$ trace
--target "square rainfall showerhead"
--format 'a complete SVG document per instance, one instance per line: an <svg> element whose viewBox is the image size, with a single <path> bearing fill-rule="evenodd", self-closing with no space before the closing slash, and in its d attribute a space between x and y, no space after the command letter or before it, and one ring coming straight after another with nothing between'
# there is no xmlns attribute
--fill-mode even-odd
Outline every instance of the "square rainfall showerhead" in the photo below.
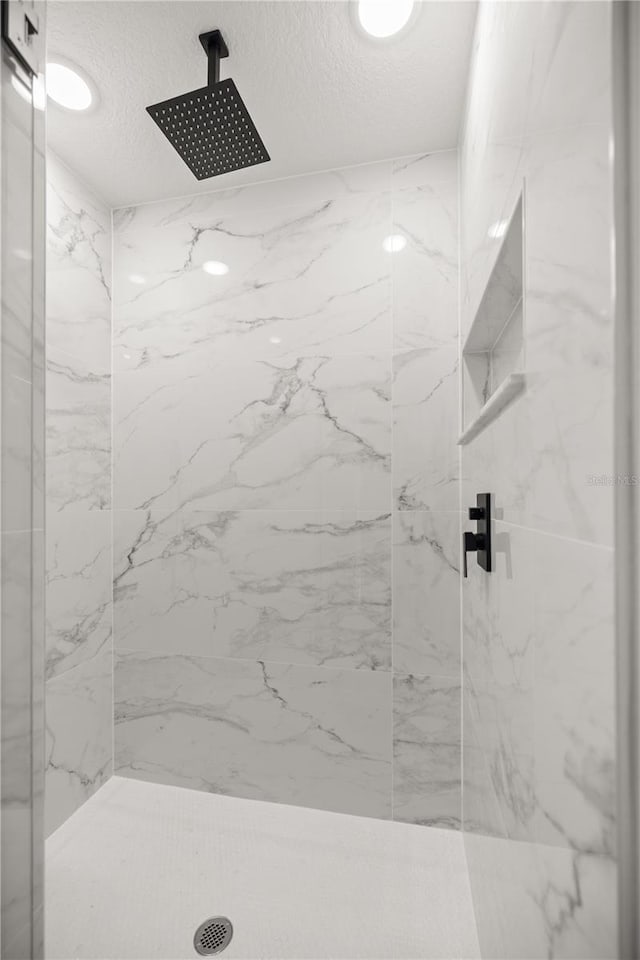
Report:
<svg viewBox="0 0 640 960"><path fill-rule="evenodd" d="M186 94L146 107L148 112L198 180L205 179L268 161L270 157L233 80L219 80L219 59L229 54L221 33L217 30L199 36L209 59L208 85Z"/></svg>

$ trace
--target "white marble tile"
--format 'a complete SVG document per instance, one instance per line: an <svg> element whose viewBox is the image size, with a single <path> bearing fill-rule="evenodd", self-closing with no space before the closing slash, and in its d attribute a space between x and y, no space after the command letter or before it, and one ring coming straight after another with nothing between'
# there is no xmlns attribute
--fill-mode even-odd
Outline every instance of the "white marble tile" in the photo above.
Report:
<svg viewBox="0 0 640 960"><path fill-rule="evenodd" d="M390 785L383 806L377 786L364 807L359 784L354 795L328 771L326 799L317 793L304 735L291 735L289 747L302 750L299 773L285 783L279 772L272 792L252 746L237 746L244 765L234 776L215 782L208 761L183 763L180 748L194 740L196 755L211 738L212 719L201 715L207 685L197 672L218 669L254 682L258 660L291 673L299 686L302 669L360 686L366 704L373 688L341 671L376 674L389 669L389 518L392 500L391 459L396 461L397 502L402 509L457 510L457 245L456 154L451 151L247 188L115 212L114 503L117 509L116 646L124 652L120 670L127 683L122 764L127 773L210 789L388 815ZM454 623L442 620L438 645L429 633L428 662L452 663ZM168 720L157 718L157 687L175 681L190 688L186 706L176 691L167 698L179 704ZM404 261L385 252L382 240L397 229L410 236ZM393 401L391 397L392 313L396 316L399 355ZM435 554L431 567L433 580L451 592L455 572L438 570ZM376 710L391 712L390 678L382 679ZM342 733L343 703L330 701L331 728ZM228 264L228 273L213 277L201 268L210 259ZM275 718L265 718L265 735L274 735ZM152 715L134 714L150 698ZM243 706L238 695L226 708L227 714ZM396 448L390 449L394 405ZM231 764L233 742L221 745ZM435 629L436 604L427 630Z"/></svg>
<svg viewBox="0 0 640 960"><path fill-rule="evenodd" d="M521 840L535 840L534 825L537 808L534 738L534 610L538 600L536 570L532 558L532 533L497 521L494 527L495 545L493 573L488 574L478 566L473 555L469 555L469 578L463 581L463 657L465 669L465 734L469 742L469 768L465 767L465 823L482 825L491 832ZM468 776L470 787L469 799L466 793Z"/></svg>
<svg viewBox="0 0 640 960"><path fill-rule="evenodd" d="M481 4L477 23L461 156L461 324L463 336L471 323L501 243L500 235L523 184L525 193L524 352L528 391L462 453L463 503L470 504L479 488L494 492L498 521L499 538L496 571L488 576L473 567L464 588L464 812L466 847L483 956L502 958L616 957L616 904L613 825L611 569L609 551L590 545L612 543L612 489L589 486L589 476L612 473L611 183L610 152L611 4L590 4Z"/></svg>
<svg viewBox="0 0 640 960"><path fill-rule="evenodd" d="M109 210L54 156L49 156L47 175L47 285L46 412L47 508L46 599L47 603L46 768L45 822L48 830L56 828L111 775L113 715L112 698L112 564L110 504L111 498L111 219Z"/></svg>
<svg viewBox="0 0 640 960"><path fill-rule="evenodd" d="M519 840L555 845L586 854L612 855L615 845L615 710L612 552L608 549L498 523L496 569L489 576L474 565L464 586L465 736L464 819L469 828Z"/></svg>
<svg viewBox="0 0 640 960"><path fill-rule="evenodd" d="M446 150L437 152L397 158L392 161L392 190L397 191L412 188L438 184L455 185L457 181L457 150Z"/></svg>
<svg viewBox="0 0 640 960"><path fill-rule="evenodd" d="M540 135L527 153L526 228L527 262L524 319L524 348L527 391L463 453L464 487L471 493L476 482L495 492L504 520L608 546L613 543L613 456L611 424L613 420L613 358L612 281L609 262L610 184L608 169L608 138L602 126Z"/></svg>
<svg viewBox="0 0 640 960"><path fill-rule="evenodd" d="M390 439L391 417L389 363L384 357L319 357L286 361L249 361L230 364L221 359L200 366L180 360L171 380L160 378L157 365L119 375L115 387L115 503L118 508L159 508L167 510L186 505L200 509L257 509L355 508L388 511L390 492Z"/></svg>
<svg viewBox="0 0 640 960"><path fill-rule="evenodd" d="M469 555L469 576L463 583L463 651L465 695L465 732L472 746L469 771L473 779L469 822L490 823L490 831L521 840L535 840L534 825L537 809L534 737L534 681L535 632L534 613L539 598L535 566L532 559L533 533L497 521L494 526L494 570L489 574L479 567L474 556Z"/></svg>
<svg viewBox="0 0 640 960"><path fill-rule="evenodd" d="M394 425L393 442L393 482L395 507L402 510L458 510L458 449L456 445L458 426L458 355L456 346L442 348L414 350L394 355L393 406Z"/></svg>
<svg viewBox="0 0 640 960"><path fill-rule="evenodd" d="M535 45L528 80L530 87L530 110L527 126L537 134L552 129L565 129L572 125L609 124L611 113L611 3L597 2L592 8L582 4L568 6L564 9L546 7L539 11L540 29L531 37Z"/></svg>
<svg viewBox="0 0 640 960"><path fill-rule="evenodd" d="M464 267L461 272L460 307L461 338L464 343L485 291L488 279L499 255L505 228L511 217L518 199L522 192L526 173L526 148L520 139L509 141L487 141L485 129L473 132L480 144L469 146L466 142L461 151L460 216L461 261Z"/></svg>
<svg viewBox="0 0 640 960"><path fill-rule="evenodd" d="M368 193L330 200L315 198L289 206L251 207L235 214L218 208L213 193L202 210L192 210L193 203L202 207L202 198L185 204L181 201L135 208L116 220L114 269L116 290L114 320L115 370L131 370L154 364L162 381L170 377L174 359L271 359L309 356L378 353L388 349L391 335L390 260L382 245L392 226L390 193ZM213 276L201 269L207 261L220 261L229 267L226 276Z"/></svg>
<svg viewBox="0 0 640 960"><path fill-rule="evenodd" d="M613 304L614 288L611 262L612 180L609 132L605 125L539 136L530 152L528 178L526 344L527 369L531 371L532 387L529 403L531 452L528 509L531 527L605 545L613 546L613 486L593 483L590 478L613 475L613 449L614 327Z"/></svg>
<svg viewBox="0 0 640 960"><path fill-rule="evenodd" d="M499 960L538 960L542 958L580 958L584 960L611 960L618 956L616 928L616 867L612 859L603 856L581 853L565 848L539 845L465 833L465 846L472 888L481 954Z"/></svg>
<svg viewBox="0 0 640 960"><path fill-rule="evenodd" d="M375 162L327 170L311 174L248 184L233 188L213 190L203 195L192 195L165 201L146 203L117 209L113 213L116 230L125 231L129 229L154 231L183 219L201 226L213 217L243 214L276 207L280 208L302 204L343 199L353 195L390 192L394 160L383 160ZM407 161L424 159L411 157Z"/></svg>
<svg viewBox="0 0 640 960"><path fill-rule="evenodd" d="M515 841L535 840L535 822L538 815L534 742L534 716L533 691L513 683L472 680L465 675L465 731L472 727L479 746L476 750L471 749L471 765L469 773L473 792L468 821L470 825L477 822L489 824L488 832L508 837Z"/></svg>
<svg viewBox="0 0 640 960"><path fill-rule="evenodd" d="M463 773L462 794L462 827L466 833L486 836L507 837L507 831L491 776L487 755L481 744L481 725L478 721L478 714L475 695L470 691L471 681L465 673L463 681L462 716L462 769Z"/></svg>
<svg viewBox="0 0 640 960"><path fill-rule="evenodd" d="M116 772L125 775L243 797L278 801L368 816L390 816L391 782L390 675L376 671L331 669L119 651L116 656L115 693Z"/></svg>
<svg viewBox="0 0 640 960"><path fill-rule="evenodd" d="M112 774L112 651L108 650L47 681L46 691L47 713L46 776L46 833L55 829L95 792Z"/></svg>
<svg viewBox="0 0 640 960"><path fill-rule="evenodd" d="M71 507L84 507L90 509L104 509L110 505L111 495L110 377L108 373L98 372L76 357L52 348L48 350L47 367L47 412L46 421L47 443L47 504L50 511L63 511Z"/></svg>
<svg viewBox="0 0 640 960"><path fill-rule="evenodd" d="M509 216L497 226L490 227L488 233L496 232L500 235L496 260L485 280L485 287L480 304L473 318L471 328L463 343L465 352L491 350L504 332L505 327L523 297L524 289L524 268L523 263L525 204L523 187Z"/></svg>
<svg viewBox="0 0 640 960"><path fill-rule="evenodd" d="M525 392L500 412L499 416L463 448L461 459L461 495L463 507L475 505L477 493L487 491L494 493L494 512L496 519L520 526L529 527L529 506L536 459L532 444L531 413L531 396L535 387L528 377ZM474 372L479 393L473 398L470 378L465 372L465 423L474 416L485 387L489 396L491 369L484 359Z"/></svg>
<svg viewBox="0 0 640 960"><path fill-rule="evenodd" d="M515 309L491 352L490 360L491 372L491 392L493 393L497 390L510 374L524 370L523 327L523 306L522 301Z"/></svg>
<svg viewBox="0 0 640 960"><path fill-rule="evenodd" d="M458 677L460 670L460 572L459 563L461 537L459 514L428 511L419 512L407 510L394 513L393 586L393 667L399 673L451 677Z"/></svg>
<svg viewBox="0 0 640 960"><path fill-rule="evenodd" d="M393 815L396 820L426 825L459 829L461 824L461 778L460 679L407 676L396 674L393 681L394 739Z"/></svg>
<svg viewBox="0 0 640 960"><path fill-rule="evenodd" d="M267 660L343 668L390 669L391 655L390 625L391 607L390 565L391 535L389 515L318 511L178 512L167 514L148 511L118 511L115 516L115 629L118 647L166 653Z"/></svg>
<svg viewBox="0 0 640 960"><path fill-rule="evenodd" d="M47 520L47 677L55 676L100 653L112 639L112 574L111 511L69 510L61 513L50 511Z"/></svg>
<svg viewBox="0 0 640 960"><path fill-rule="evenodd" d="M52 152L48 153L47 164L47 349L64 350L80 359L96 373L105 373L110 370L111 356L111 213Z"/></svg>
<svg viewBox="0 0 640 960"><path fill-rule="evenodd" d="M611 266L612 183L609 122L602 98L610 79L602 61L607 56L608 14L606 5L594 4L591 8L573 7L560 16L559 8L542 11L530 5L514 11L484 10L480 22L488 21L484 49L493 48L493 58L477 57L468 131L462 158L462 337L473 319L501 241L495 229L503 225L523 187L525 200L525 245L524 352L528 394L517 401L503 422L495 422L476 442L480 458L492 472L487 483L505 505L505 520L604 545L612 545L613 501L611 484L600 486L590 478L613 475L613 280ZM506 123L509 109L519 130L507 144L495 133L495 124ZM581 61L570 71L574 49L593 51L594 73ZM557 122L569 107L575 111L571 124ZM529 52L515 63L513 51L523 46ZM522 61L537 65L534 72L522 73ZM464 475L471 480L474 470L463 463ZM561 93L553 88L563 75Z"/></svg>
<svg viewBox="0 0 640 960"><path fill-rule="evenodd" d="M458 196L455 157L452 153L450 177L444 182L428 181L421 185L393 191L393 234L404 237L407 246L390 255L392 272L394 348L398 350L428 347L456 346L458 334L457 302L458 298Z"/></svg>
<svg viewBox="0 0 640 960"><path fill-rule="evenodd" d="M616 707L613 551L559 538L536 536L532 540L532 561L537 574L535 617L535 676L534 681L536 788L538 807L535 831L537 839L544 843L566 846L585 853L614 854L615 848L616 792Z"/></svg>
<svg viewBox="0 0 640 960"><path fill-rule="evenodd" d="M468 554L468 577L462 579L463 601L463 655L465 668L474 681L488 681L516 687L522 690L531 688L534 668L534 611L538 596L539 571L534 567L532 556L533 543L537 535L533 532L495 519L493 529L493 571L488 573L480 567L474 554ZM462 530L472 530L476 525L462 515Z"/></svg>

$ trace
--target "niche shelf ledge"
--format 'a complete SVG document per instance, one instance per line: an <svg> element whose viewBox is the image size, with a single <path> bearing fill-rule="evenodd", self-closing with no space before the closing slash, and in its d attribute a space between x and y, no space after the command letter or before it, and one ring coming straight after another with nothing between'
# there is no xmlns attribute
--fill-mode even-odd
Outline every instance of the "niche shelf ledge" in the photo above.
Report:
<svg viewBox="0 0 640 960"><path fill-rule="evenodd" d="M526 389L526 375L522 373L514 373L509 375L481 409L476 417L459 436L458 445L466 445L495 420L501 411Z"/></svg>

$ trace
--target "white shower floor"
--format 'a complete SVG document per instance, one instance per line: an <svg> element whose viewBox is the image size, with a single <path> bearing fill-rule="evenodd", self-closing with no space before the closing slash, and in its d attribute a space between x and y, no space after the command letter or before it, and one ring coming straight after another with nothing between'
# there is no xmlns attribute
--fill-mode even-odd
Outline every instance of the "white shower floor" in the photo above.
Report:
<svg viewBox="0 0 640 960"><path fill-rule="evenodd" d="M191 790L114 777L47 840L46 881L47 958L102 958L190 958L196 956L191 940L198 923L212 915L228 915L234 926L234 939L222 956L250 960L273 958L435 958L455 960L479 957L462 837L455 832L362 818L276 804L228 798Z"/></svg>

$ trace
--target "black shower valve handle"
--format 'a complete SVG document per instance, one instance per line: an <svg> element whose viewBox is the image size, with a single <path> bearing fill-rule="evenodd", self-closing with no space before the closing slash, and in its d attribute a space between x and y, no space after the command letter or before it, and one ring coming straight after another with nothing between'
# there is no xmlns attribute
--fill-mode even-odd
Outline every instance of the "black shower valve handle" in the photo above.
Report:
<svg viewBox="0 0 640 960"><path fill-rule="evenodd" d="M477 534L466 530L463 535L463 577L468 578L468 562L467 557L468 553L485 549L485 538L484 534Z"/></svg>

